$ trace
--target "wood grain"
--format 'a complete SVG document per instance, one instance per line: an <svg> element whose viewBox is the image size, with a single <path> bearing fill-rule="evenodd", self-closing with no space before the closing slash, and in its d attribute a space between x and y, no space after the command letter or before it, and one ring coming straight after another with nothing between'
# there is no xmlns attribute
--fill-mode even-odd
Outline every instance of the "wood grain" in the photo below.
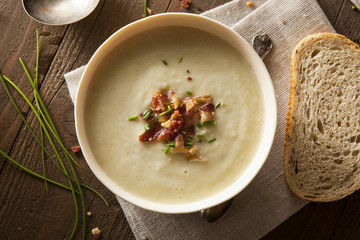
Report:
<svg viewBox="0 0 360 240"><path fill-rule="evenodd" d="M31 95L31 87L18 62L20 55L28 65L29 69L34 69L36 56L35 47L35 29L39 28L40 38L40 62L39 77L41 84L40 92L54 120L65 146L77 145L74 124L73 105L69 97L66 84L63 77L64 73L68 72L87 63L91 56L104 40L120 28L143 17L143 0L127 0L107 1L103 0L89 17L77 23L64 26L48 26L37 23L29 18L22 9L21 1L0 1L0 29L2 33L0 40L0 66L1 72L12 79L27 95ZM25 173L0 157L0 239L66 239L70 236L74 222L75 207L71 194L67 191L51 185L46 193L44 182ZM297 213L267 235L262 239L357 239L359 235L360 211L357 206L360 196L357 192L349 197L338 202L323 204L310 203ZM98 226L101 231L101 239L135 239L120 207L113 194L102 185L91 172L81 154L75 157L81 167L76 170L82 182L98 190L109 202L109 208L93 192L85 191L86 211L92 212L91 216L86 216L87 227L86 232L87 239L93 239L91 229ZM18 161L38 173L42 173L40 148L26 129L9 101L3 88L0 86L0 149L9 154ZM351 9L351 3L347 0L317 0L337 31L359 44L360 38L360 13ZM154 14L166 12L183 12L200 13L225 3L230 0L214 0L210 1L192 0L190 9L184 9L179 0L163 0L155 1L149 0L148 6ZM39 128L34 115L18 94L13 95L30 124L37 133ZM47 176L66 184L66 180L47 157L46 168ZM81 220L74 239L81 239Z"/></svg>

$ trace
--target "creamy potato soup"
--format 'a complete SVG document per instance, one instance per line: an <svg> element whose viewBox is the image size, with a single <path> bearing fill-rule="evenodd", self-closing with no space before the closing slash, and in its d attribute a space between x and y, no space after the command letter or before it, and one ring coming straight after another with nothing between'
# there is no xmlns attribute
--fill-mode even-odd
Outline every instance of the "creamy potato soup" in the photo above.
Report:
<svg viewBox="0 0 360 240"><path fill-rule="evenodd" d="M92 79L86 100L85 125L87 137L92 151L99 164L112 180L127 191L141 198L159 203L176 204L201 200L222 191L233 183L242 173L254 156L262 135L264 110L260 87L245 57L239 55L234 48L222 40L208 33L190 28L173 27L150 30L125 40L103 63ZM202 155L208 161L187 161L184 153L164 153L165 144L161 142L139 142L139 136L144 130L145 122L140 119L129 121L128 117L140 114L151 107L151 101L154 91L168 92L172 88L180 98L187 97L187 92L192 92L193 96L212 95L214 103L225 103L216 108L216 124L199 128L195 126L196 134L204 134L201 143L194 141ZM207 142L215 137L217 141Z"/></svg>

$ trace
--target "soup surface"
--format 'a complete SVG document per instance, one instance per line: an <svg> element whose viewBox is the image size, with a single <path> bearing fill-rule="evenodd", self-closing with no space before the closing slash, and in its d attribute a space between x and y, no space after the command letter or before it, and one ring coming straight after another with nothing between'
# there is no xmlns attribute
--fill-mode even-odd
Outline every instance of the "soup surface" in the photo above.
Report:
<svg viewBox="0 0 360 240"><path fill-rule="evenodd" d="M91 82L86 100L85 127L90 146L97 161L110 178L125 190L141 198L160 203L175 204L201 200L217 193L228 187L240 176L254 156L262 134L264 109L260 88L249 64L234 48L222 40L208 33L190 28L174 27L148 31L132 37L116 48L96 72ZM138 137L144 129L144 122L140 120L128 121L129 116L138 115L150 107L153 91L167 91L172 88L182 99L190 90L194 96L211 94L215 104L219 102L226 104L216 108L216 125L196 129L196 134L205 134L202 143L196 143L202 156L206 158L206 162L187 161L183 153L170 153L166 154L162 151L166 146L160 142L145 143L139 142ZM209 143L207 140L214 138L217 140ZM188 80L189 75L193 80Z"/></svg>

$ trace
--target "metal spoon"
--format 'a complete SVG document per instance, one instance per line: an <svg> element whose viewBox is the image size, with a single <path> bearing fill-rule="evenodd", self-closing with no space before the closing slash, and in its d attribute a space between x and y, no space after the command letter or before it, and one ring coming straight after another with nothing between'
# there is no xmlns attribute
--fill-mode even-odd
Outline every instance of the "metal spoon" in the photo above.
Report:
<svg viewBox="0 0 360 240"><path fill-rule="evenodd" d="M268 35L264 34L262 35L258 35L254 36L252 45L257 54L259 55L262 60L264 60L265 56L269 53L272 48L272 42Z"/></svg>
<svg viewBox="0 0 360 240"><path fill-rule="evenodd" d="M227 210L228 210L232 203L234 198L231 198L231 199L224 202L216 206L206 209L201 210L200 213L201 218L210 223L214 222L221 218ZM256 52L260 57L263 60L267 54L268 54L272 47L272 42L268 35L256 35L253 39L253 44L252 42L253 47Z"/></svg>
<svg viewBox="0 0 360 240"><path fill-rule="evenodd" d="M84 18L90 14L94 10L98 4L100 0L22 0L23 7L29 16L35 20L41 23L49 25L64 25L72 23L80 20Z"/></svg>

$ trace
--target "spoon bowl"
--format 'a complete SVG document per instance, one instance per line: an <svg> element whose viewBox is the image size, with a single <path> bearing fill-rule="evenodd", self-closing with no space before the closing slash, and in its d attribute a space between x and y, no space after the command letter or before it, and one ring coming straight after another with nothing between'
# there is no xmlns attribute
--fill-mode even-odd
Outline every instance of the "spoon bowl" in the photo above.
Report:
<svg viewBox="0 0 360 240"><path fill-rule="evenodd" d="M44 24L51 25L64 25L72 23L80 20L86 17L95 9L99 2L99 0L22 0L23 7L26 12L30 17L39 22Z"/></svg>

